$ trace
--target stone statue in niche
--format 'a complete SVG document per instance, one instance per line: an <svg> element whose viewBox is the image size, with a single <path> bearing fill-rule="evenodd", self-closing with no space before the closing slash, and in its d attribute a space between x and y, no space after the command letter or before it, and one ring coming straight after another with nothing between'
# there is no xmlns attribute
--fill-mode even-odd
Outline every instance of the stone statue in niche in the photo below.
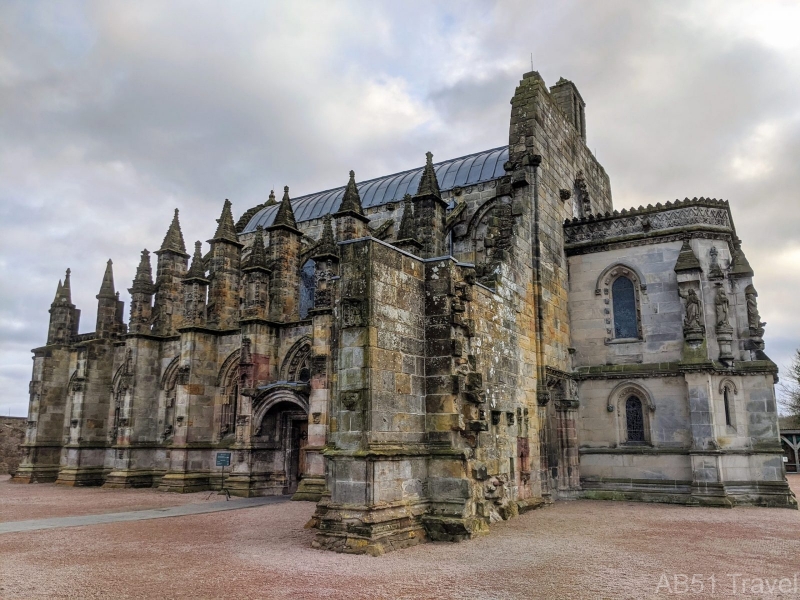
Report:
<svg viewBox="0 0 800 600"><path fill-rule="evenodd" d="M709 279L722 279L724 276L720 267L718 260L718 251L715 246L710 249L710 256L711 258L709 272Z"/></svg>
<svg viewBox="0 0 800 600"><path fill-rule="evenodd" d="M732 336L733 330L729 323L729 300L722 284L717 282L717 291L715 299L715 313L717 341L719 345L719 360L727 366L732 366L734 358L732 351Z"/></svg>
<svg viewBox="0 0 800 600"><path fill-rule="evenodd" d="M715 300L716 320L716 324L717 328L725 328L729 327L729 300L722 285L718 284L717 288L717 292Z"/></svg>
<svg viewBox="0 0 800 600"><path fill-rule="evenodd" d="M703 325L701 317L701 307L700 300L696 292L692 287L686 292L679 290L679 296L686 301L685 308L685 314L684 327L686 330L695 329L703 329Z"/></svg>
<svg viewBox="0 0 800 600"><path fill-rule="evenodd" d="M749 284L745 289L746 306L748 319L748 325L751 335L759 337L763 336L765 322L761 322L756 299L758 295L753 285Z"/></svg>

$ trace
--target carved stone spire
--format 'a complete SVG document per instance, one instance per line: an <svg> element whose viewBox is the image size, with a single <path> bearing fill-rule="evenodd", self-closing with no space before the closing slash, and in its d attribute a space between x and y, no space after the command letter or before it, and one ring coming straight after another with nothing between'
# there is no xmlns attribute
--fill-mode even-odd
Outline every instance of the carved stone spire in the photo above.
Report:
<svg viewBox="0 0 800 600"><path fill-rule="evenodd" d="M178 330L183 324L183 317L180 305L182 291L181 281L186 275L189 256L187 252L179 221L179 211L175 209L174 216L160 249L155 252L158 257L158 262L156 270L156 289L153 307L152 331L153 335L166 336L176 335Z"/></svg>
<svg viewBox="0 0 800 600"><path fill-rule="evenodd" d="M734 277L752 277L754 272L741 247L741 241L738 237L734 239L734 250L732 258L732 267L729 274Z"/></svg>
<svg viewBox="0 0 800 600"><path fill-rule="evenodd" d="M181 255L188 256L186 252L186 248L179 221L179 210L176 208L174 212L174 216L160 249L158 252L173 252Z"/></svg>
<svg viewBox="0 0 800 600"><path fill-rule="evenodd" d="M63 283L59 281L55 298L49 310L50 316L47 344L61 344L68 343L72 335L77 334L79 322L80 312L71 302L70 278L70 269L67 269Z"/></svg>
<svg viewBox="0 0 800 600"><path fill-rule="evenodd" d="M323 229L319 240L314 250L312 258L317 259L327 257L335 257L338 261L338 247L333 233L332 224L332 220L330 215L325 215L323 222Z"/></svg>
<svg viewBox="0 0 800 600"><path fill-rule="evenodd" d="M152 319L152 297L155 290L153 283L152 270L149 251L145 249L141 252L141 257L132 286L128 291L131 295L129 326L130 333L149 333Z"/></svg>
<svg viewBox="0 0 800 600"><path fill-rule="evenodd" d="M239 244L234 224L231 208L231 203L227 198L224 203L221 215L219 219L217 219L218 226L213 238L213 241L219 241L224 240Z"/></svg>
<svg viewBox="0 0 800 600"><path fill-rule="evenodd" d="M268 200L264 205L266 207L275 205L277 203L274 190L271 190L269 195Z"/></svg>
<svg viewBox="0 0 800 600"><path fill-rule="evenodd" d="M246 265L245 270L256 269L268 270L267 260L263 236L263 227L259 225L256 230L253 243L252 249L247 266Z"/></svg>
<svg viewBox="0 0 800 600"><path fill-rule="evenodd" d="M683 244L678 256L674 270L677 273L696 270L702 271L701 265L690 244L690 238L686 237L683 241Z"/></svg>
<svg viewBox="0 0 800 600"><path fill-rule="evenodd" d="M419 184L416 196L426 196L424 195L434 196L440 198L441 194L438 182L432 161L433 156L431 152L426 152L426 163Z"/></svg>
<svg viewBox="0 0 800 600"><path fill-rule="evenodd" d="M271 271L268 265L263 235L263 227L258 226L254 236L252 250L247 263L243 269L244 277L244 302L241 315L241 319L264 319L267 315L269 296L269 275Z"/></svg>
<svg viewBox="0 0 800 600"><path fill-rule="evenodd" d="M417 238L416 226L413 203L410 195L406 194L403 199L404 203L404 207L398 232L397 239L394 245L414 254L422 245Z"/></svg>
<svg viewBox="0 0 800 600"><path fill-rule="evenodd" d="M116 295L115 291L112 266L112 260L108 259L104 275L99 294L97 296L98 299L103 298L116 299Z"/></svg>
<svg viewBox="0 0 800 600"><path fill-rule="evenodd" d="M150 290L153 284L152 273L152 269L150 259L150 252L145 248L141 253L140 262L138 266L131 290L132 294L135 291L146 291L139 289L143 286L147 286L146 289Z"/></svg>
<svg viewBox="0 0 800 600"><path fill-rule="evenodd" d="M406 194L403 199L404 203L404 209L398 233L398 239L414 239L415 237L416 230L413 206L410 195Z"/></svg>
<svg viewBox="0 0 800 600"><path fill-rule="evenodd" d="M364 214L359 193L356 184L354 170L349 171L349 180L344 192L340 207L336 214L337 216L342 214L349 213L360 217L365 220L369 220Z"/></svg>
<svg viewBox="0 0 800 600"><path fill-rule="evenodd" d="M52 304L56 304L61 300L63 292L63 288L62 281L63 280L59 279L55 296Z"/></svg>
<svg viewBox="0 0 800 600"><path fill-rule="evenodd" d="M432 153L426 152L426 162L417 191L413 198L416 228L415 237L421 244L420 257L429 258L443 256L447 253L446 234L445 235L447 203L442 199L432 160Z"/></svg>
<svg viewBox="0 0 800 600"><path fill-rule="evenodd" d="M108 259L100 291L96 297L98 301L97 309L96 330L97 337L104 337L125 332L125 326L123 322L123 317L124 303L119 300L119 295L115 290L113 275L112 260Z"/></svg>
<svg viewBox="0 0 800 600"><path fill-rule="evenodd" d="M71 290L70 279L71 269L67 268L66 271L63 285L61 288L61 299L65 300L67 304L71 304Z"/></svg>
<svg viewBox="0 0 800 600"><path fill-rule="evenodd" d="M270 234L269 247L270 265L272 272L272 277L269 283L269 299L266 303L270 319L277 322L286 322L298 319L300 280L300 258L302 233L298 230L289 195L289 187L285 186L282 200L272 225L266 229Z"/></svg>
<svg viewBox="0 0 800 600"><path fill-rule="evenodd" d="M370 234L367 224L370 220L364 213L357 187L355 181L355 174L351 169L349 180L344 192L339 210L333 215L336 220L337 236L340 241L349 240L369 236Z"/></svg>
<svg viewBox="0 0 800 600"><path fill-rule="evenodd" d="M205 270L203 263L202 242L196 241L191 266L182 281L184 301L183 309L184 325L201 326L207 326L207 292L209 281L206 277Z"/></svg>
<svg viewBox="0 0 800 600"><path fill-rule="evenodd" d="M292 207L289 195L289 186L284 186L284 194L273 223L269 229L280 227L287 227L293 230L297 231L297 225L294 213Z"/></svg>
<svg viewBox="0 0 800 600"><path fill-rule="evenodd" d="M191 265L184 279L186 280L193 279L206 279L205 274L205 269L203 265L202 242L197 240L195 243L195 249Z"/></svg>

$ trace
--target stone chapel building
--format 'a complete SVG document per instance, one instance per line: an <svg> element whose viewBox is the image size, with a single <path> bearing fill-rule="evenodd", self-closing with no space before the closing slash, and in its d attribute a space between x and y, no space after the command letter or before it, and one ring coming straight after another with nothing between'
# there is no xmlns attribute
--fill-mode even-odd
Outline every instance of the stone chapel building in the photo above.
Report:
<svg viewBox="0 0 800 600"><path fill-rule="evenodd" d="M562 79L549 90L537 72L525 73L511 100L509 145L434 164L430 152L424 167L358 183L352 171L346 186L291 200L289 192L245 211L236 223L227 199L207 251L200 241L187 251L176 212L153 264L145 249L133 281L128 325L109 262L100 288L95 332L79 334L79 311L71 302L69 269L52 302L47 344L35 350L24 458L13 480L113 487L157 486L161 490L183 492L219 488L221 469L214 458L221 452L233 453L226 488L240 496L288 494L315 502L316 547L376 554L429 539L459 541L485 531L489 523L561 498L587 497L722 506L746 504L797 507L784 475L774 390L778 367L766 356L752 273L726 201L701 198L614 211L608 175L587 147L583 100L572 82Z"/></svg>

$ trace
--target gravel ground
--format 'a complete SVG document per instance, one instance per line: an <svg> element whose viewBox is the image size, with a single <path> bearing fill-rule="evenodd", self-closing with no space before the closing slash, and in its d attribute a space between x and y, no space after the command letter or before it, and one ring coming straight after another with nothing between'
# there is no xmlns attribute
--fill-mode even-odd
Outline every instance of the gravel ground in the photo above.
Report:
<svg viewBox="0 0 800 600"><path fill-rule="evenodd" d="M290 502L242 510L185 517L0 535L0 598L319 598L525 599L690 597L697 598L800 598L800 574L797 589L791 581L800 570L800 512L781 509L739 508L732 510L616 502L566 501L493 526L490 535L459 544L430 543L378 557L342 555L310 549L313 532L302 527L314 509L310 502ZM0 498L3 502L20 487L43 490L47 507L60 499L72 507L72 494L82 494L84 510L109 508L112 502L106 494L83 495L87 490L0 484ZM770 586L785 576L784 593L758 593L758 582L749 582L742 592L742 578L768 578ZM683 575L702 575L703 593L694 593L681 587ZM120 503L138 501L140 492L115 491ZM800 495L800 476L789 476L794 490ZM730 574L741 574L735 595ZM151 501L145 490L142 502ZM717 579L711 595L712 575Z"/></svg>
<svg viewBox="0 0 800 600"><path fill-rule="evenodd" d="M0 522L57 517L107 513L168 507L194 503L219 501L220 497L214 493L209 496L209 492L201 492L189 494L165 493L151 488L135 489L104 489L100 487L80 487L72 488L51 483L47 484L11 484L9 475L1 475L0 480Z"/></svg>

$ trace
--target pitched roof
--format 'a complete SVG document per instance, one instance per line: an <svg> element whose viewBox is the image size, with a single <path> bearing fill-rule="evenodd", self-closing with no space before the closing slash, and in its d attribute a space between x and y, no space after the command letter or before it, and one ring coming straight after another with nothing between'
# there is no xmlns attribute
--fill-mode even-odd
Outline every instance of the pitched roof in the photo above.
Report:
<svg viewBox="0 0 800 600"><path fill-rule="evenodd" d="M462 187L496 179L506 174L503 165L508 159L508 146L503 146L489 150L441 162L433 165L441 192L447 191L457 187ZM424 169L424 165L414 169L381 177L356 184L364 209L400 201L406 194L416 194ZM339 211L346 186L298 197L292 200L292 206L297 223L315 219ZM272 224L279 207L274 205L264 207L253 215L242 231L244 233L254 232L258 224L266 228Z"/></svg>

